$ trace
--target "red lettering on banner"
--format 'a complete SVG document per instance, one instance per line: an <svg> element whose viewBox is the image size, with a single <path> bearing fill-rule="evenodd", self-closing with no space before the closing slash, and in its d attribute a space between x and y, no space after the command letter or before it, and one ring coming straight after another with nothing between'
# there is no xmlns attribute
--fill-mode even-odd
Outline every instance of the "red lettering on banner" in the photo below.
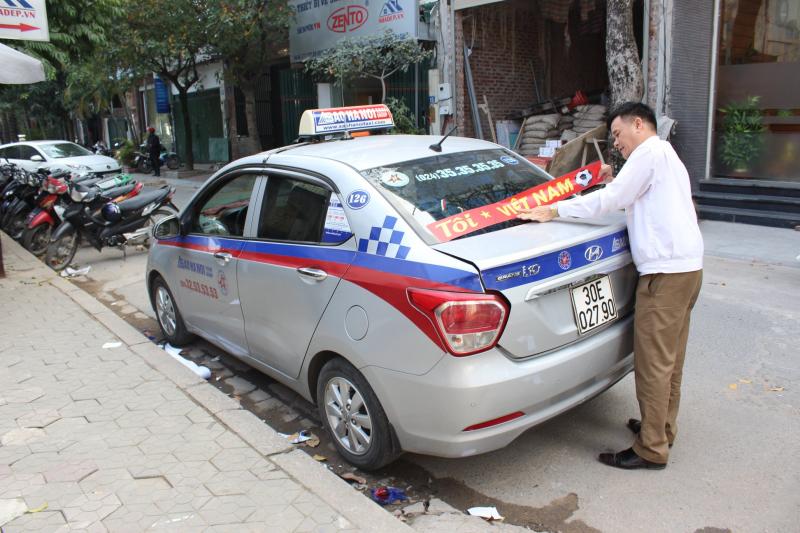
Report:
<svg viewBox="0 0 800 533"><path fill-rule="evenodd" d="M484 228L513 219L520 211L543 205L547 205L598 184L601 182L599 174L601 162L597 161L555 179L522 192L510 198L501 201L445 218L427 225L428 229L441 241L448 241Z"/></svg>

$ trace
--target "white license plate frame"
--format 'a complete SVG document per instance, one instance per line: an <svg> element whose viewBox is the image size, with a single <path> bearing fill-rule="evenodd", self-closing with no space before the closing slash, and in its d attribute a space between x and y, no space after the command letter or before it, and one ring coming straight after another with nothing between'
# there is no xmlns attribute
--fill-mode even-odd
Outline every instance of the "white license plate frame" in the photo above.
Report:
<svg viewBox="0 0 800 533"><path fill-rule="evenodd" d="M611 281L609 275L603 275L571 288L570 294L578 335L585 335L614 321L618 318L618 314Z"/></svg>

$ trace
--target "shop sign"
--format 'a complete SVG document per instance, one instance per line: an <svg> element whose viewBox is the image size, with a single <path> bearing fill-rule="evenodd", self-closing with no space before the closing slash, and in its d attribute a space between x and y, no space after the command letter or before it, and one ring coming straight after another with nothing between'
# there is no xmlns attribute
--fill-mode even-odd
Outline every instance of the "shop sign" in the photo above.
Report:
<svg viewBox="0 0 800 533"><path fill-rule="evenodd" d="M45 4L45 0L3 0L0 4L0 39L43 41L49 41L49 30Z"/></svg>
<svg viewBox="0 0 800 533"><path fill-rule="evenodd" d="M160 77L155 77L154 81L156 108L157 113L170 113L169 92L167 86Z"/></svg>
<svg viewBox="0 0 800 533"><path fill-rule="evenodd" d="M377 35L388 29L399 35L418 39L415 15L416 0L289 0L289 5L296 15L290 25L290 54L292 62L299 62L317 56L334 45L344 37L355 38Z"/></svg>

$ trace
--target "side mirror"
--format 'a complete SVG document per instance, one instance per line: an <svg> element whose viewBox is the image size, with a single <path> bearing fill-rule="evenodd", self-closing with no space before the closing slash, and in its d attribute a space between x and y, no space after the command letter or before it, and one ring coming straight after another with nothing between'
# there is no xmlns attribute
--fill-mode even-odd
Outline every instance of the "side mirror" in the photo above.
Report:
<svg viewBox="0 0 800 533"><path fill-rule="evenodd" d="M41 162L45 161L43 157L41 155L37 154L30 156L30 160L36 162Z"/></svg>
<svg viewBox="0 0 800 533"><path fill-rule="evenodd" d="M153 229L153 237L157 239L165 239L177 237L181 234L181 224L177 216L173 215L165 218L157 222Z"/></svg>

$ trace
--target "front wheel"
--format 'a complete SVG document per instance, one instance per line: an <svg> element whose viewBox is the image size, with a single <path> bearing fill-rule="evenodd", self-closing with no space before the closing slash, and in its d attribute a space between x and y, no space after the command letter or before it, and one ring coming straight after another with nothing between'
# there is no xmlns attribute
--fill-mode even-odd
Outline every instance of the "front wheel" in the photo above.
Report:
<svg viewBox="0 0 800 533"><path fill-rule="evenodd" d="M50 242L47 248L45 256L45 263L56 271L60 271L67 267L73 259L80 242L80 233L73 227L61 234L57 239Z"/></svg>
<svg viewBox="0 0 800 533"><path fill-rule="evenodd" d="M52 231L52 228L49 224L43 223L31 228L27 228L23 231L22 238L22 243L24 247L34 255L38 257L43 256L46 252L49 244Z"/></svg>
<svg viewBox="0 0 800 533"><path fill-rule="evenodd" d="M192 340L193 336L186 328L173 296L162 277L157 277L152 284L151 293L152 304L155 311L160 328L168 343L178 347L186 345Z"/></svg>
<svg viewBox="0 0 800 533"><path fill-rule="evenodd" d="M153 171L151 162L149 158L144 158L143 156L140 160L137 166L137 171L141 173L149 173Z"/></svg>
<svg viewBox="0 0 800 533"><path fill-rule="evenodd" d="M7 221L6 225L3 229L9 236L16 240L21 238L26 226L28 212L23 212L10 216Z"/></svg>
<svg viewBox="0 0 800 533"><path fill-rule="evenodd" d="M173 154L166 157L166 166L171 170L175 170L179 168L179 161L177 155Z"/></svg>
<svg viewBox="0 0 800 533"><path fill-rule="evenodd" d="M375 470L393 461L399 455L393 444L390 426L384 411L373 390L360 372L345 360L336 358L329 361L322 367L317 384L317 402L320 416L338 451L348 462L365 470Z"/></svg>

